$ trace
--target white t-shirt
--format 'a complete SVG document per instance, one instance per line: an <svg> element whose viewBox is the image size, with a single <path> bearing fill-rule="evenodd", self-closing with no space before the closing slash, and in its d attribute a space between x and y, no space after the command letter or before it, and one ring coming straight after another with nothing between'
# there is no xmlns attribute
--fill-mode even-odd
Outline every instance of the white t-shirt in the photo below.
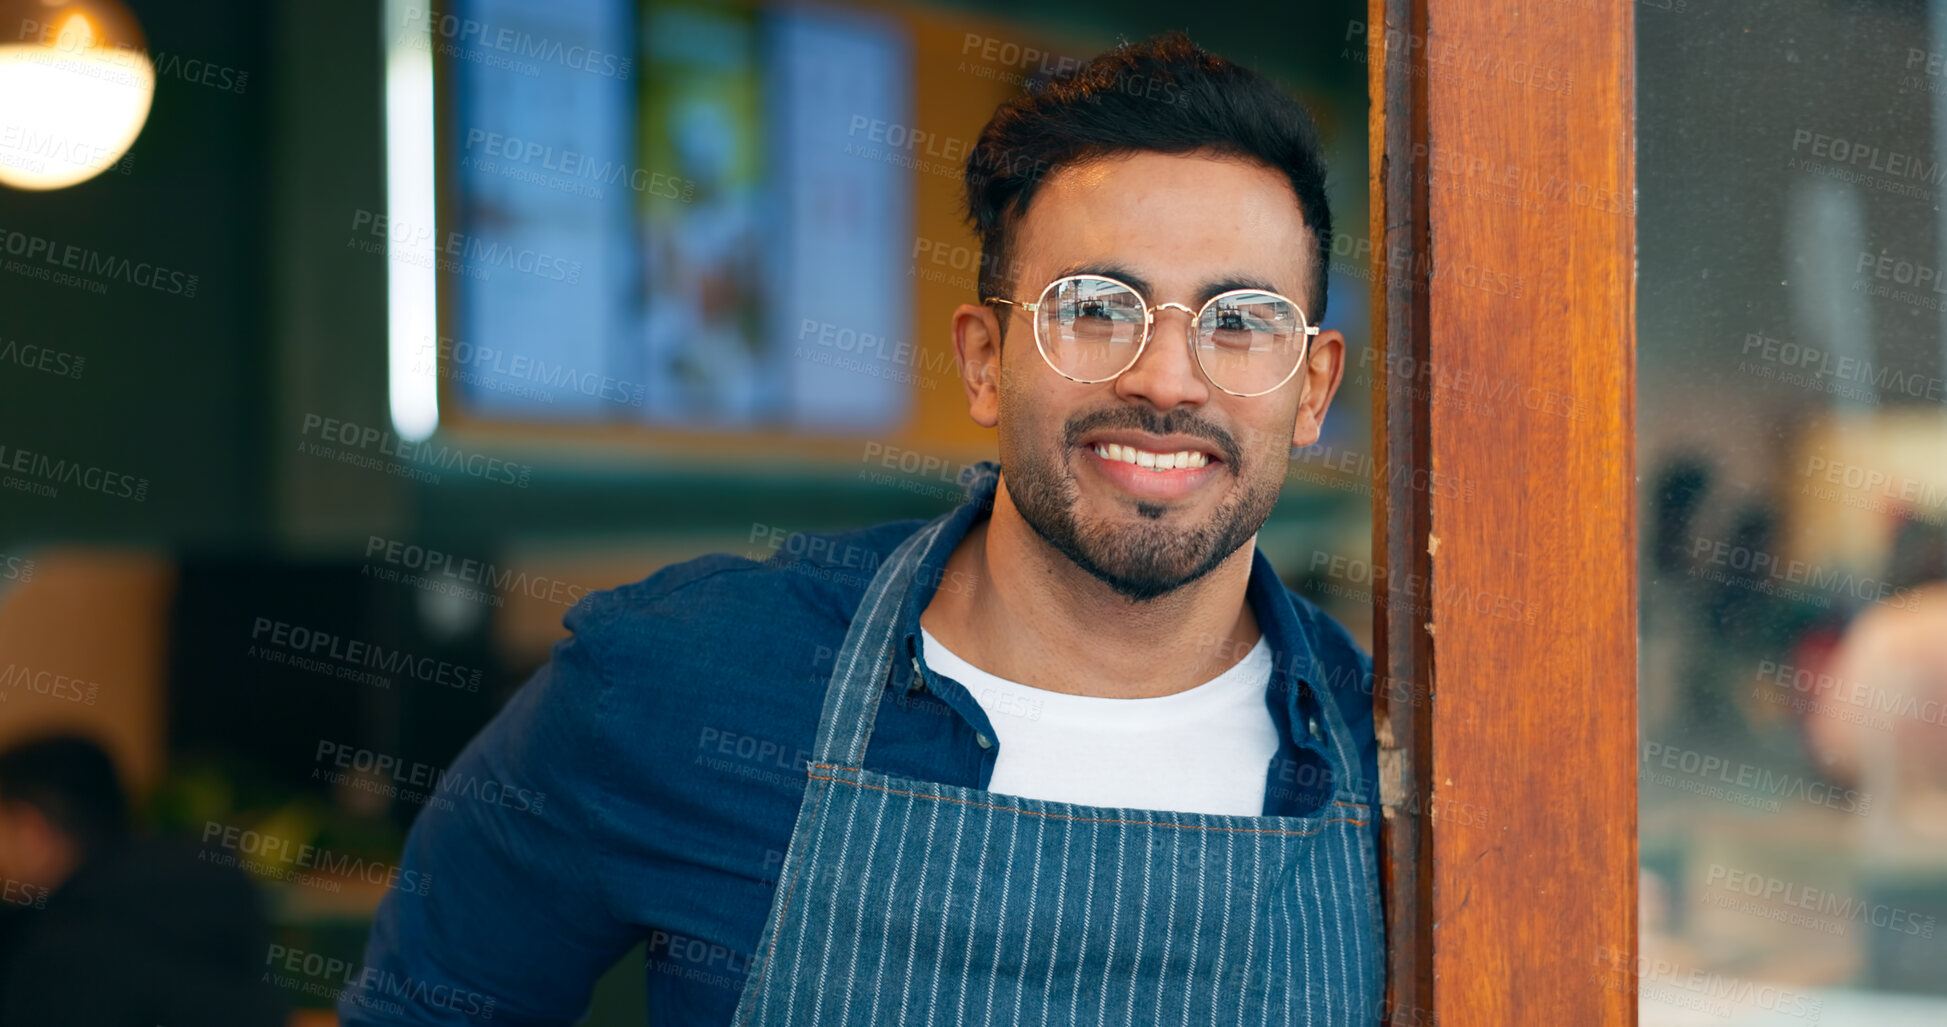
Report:
<svg viewBox="0 0 1947 1027"><path fill-rule="evenodd" d="M988 788L995 793L1097 806L1256 816L1262 814L1268 765L1278 748L1277 729L1265 701L1273 660L1264 637L1238 663L1204 684L1168 696L1132 699L1092 697L1045 690L996 677L967 663L922 629L923 659L930 668L963 684L986 714L998 737L996 763Z"/></svg>

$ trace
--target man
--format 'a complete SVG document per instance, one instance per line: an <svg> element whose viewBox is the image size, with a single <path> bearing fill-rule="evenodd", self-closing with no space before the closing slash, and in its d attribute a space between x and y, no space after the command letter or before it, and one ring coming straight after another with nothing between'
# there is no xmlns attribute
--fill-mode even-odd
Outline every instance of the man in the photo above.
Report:
<svg viewBox="0 0 1947 1027"><path fill-rule="evenodd" d="M1281 584L1253 543L1279 492L1291 447L1314 443L1342 373L1344 339L1321 329L1330 225L1319 144L1309 115L1269 83L1172 35L1121 48L1001 106L981 135L966 172L969 212L983 244L982 302L958 307L950 325L972 419L998 431L1000 461L970 470L968 504L930 524L891 524L821 539L762 565L724 555L693 560L600 596L565 619L574 634L457 760L453 772L547 795L545 816L471 803L420 814L403 860L435 878L430 896L388 896L370 940L371 976L491 994L497 1023L571 1023L585 1008L593 980L644 940L652 1024L1373 1023L1382 997L1369 661L1342 629ZM467 1022L432 1000L411 1005L403 1022ZM386 1022L347 1000L348 1023Z"/></svg>
<svg viewBox="0 0 1947 1027"><path fill-rule="evenodd" d="M284 1019L283 1003L258 974L270 935L252 885L239 871L198 861L193 846L131 837L127 821L127 802L110 758L96 743L77 736L55 736L19 744L0 755L0 881L6 903L0 906L0 1023L84 1025L186 1024L279 1025Z"/></svg>

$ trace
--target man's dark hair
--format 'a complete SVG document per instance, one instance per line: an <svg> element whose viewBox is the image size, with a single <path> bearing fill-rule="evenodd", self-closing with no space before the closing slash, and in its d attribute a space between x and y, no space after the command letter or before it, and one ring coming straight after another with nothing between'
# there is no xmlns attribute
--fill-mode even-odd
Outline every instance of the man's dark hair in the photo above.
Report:
<svg viewBox="0 0 1947 1027"><path fill-rule="evenodd" d="M1038 187L1055 169L1143 151L1175 154L1204 151L1263 164L1287 175L1313 239L1315 266L1310 296L1303 299L1309 320L1321 323L1325 310L1332 223L1325 190L1326 166L1315 122L1305 107L1263 76L1204 51L1178 30L1138 43L1125 42L1086 63L1030 87L1025 93L1002 104L982 131L966 164L965 183L968 217L981 241L980 298L1014 298L1012 238Z"/></svg>
<svg viewBox="0 0 1947 1027"><path fill-rule="evenodd" d="M77 841L83 852L92 853L123 838L128 828L127 800L110 757L97 743L79 736L55 736L22 743L0 754L0 802L24 802L37 808L54 826Z"/></svg>

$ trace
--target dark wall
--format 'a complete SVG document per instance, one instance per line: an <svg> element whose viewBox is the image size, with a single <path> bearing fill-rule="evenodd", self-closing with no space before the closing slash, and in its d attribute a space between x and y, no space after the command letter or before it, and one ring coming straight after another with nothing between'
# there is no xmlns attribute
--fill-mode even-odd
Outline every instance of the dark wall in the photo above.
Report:
<svg viewBox="0 0 1947 1027"><path fill-rule="evenodd" d="M0 516L6 543L46 535L196 543L257 534L263 529L266 494L261 430L266 401L268 248L267 127L275 75L269 58L269 17L262 5L240 0L193 4L133 3L153 53L162 65L148 123L122 164L79 186L39 193L0 188L0 247L9 259L54 271L67 269L21 250L44 245L60 258L72 244L128 269L83 276L105 288L99 292L24 276L15 265L0 273L0 339L57 350L82 360L79 377L63 377L10 362L0 366L0 445L149 480L142 501L64 483L53 498L0 489ZM132 281L144 264L167 269L162 291Z"/></svg>

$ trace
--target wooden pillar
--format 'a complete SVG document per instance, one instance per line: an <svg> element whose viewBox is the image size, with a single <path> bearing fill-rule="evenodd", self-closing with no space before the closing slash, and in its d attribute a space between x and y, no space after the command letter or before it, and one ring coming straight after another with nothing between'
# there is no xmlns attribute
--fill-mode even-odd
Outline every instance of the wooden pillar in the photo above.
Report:
<svg viewBox="0 0 1947 1027"><path fill-rule="evenodd" d="M1636 550L1634 458L1634 104L1632 4L1458 0L1370 0L1367 39L1372 102L1374 366L1375 533L1377 710L1382 753L1392 1024L1634 1024L1636 1007Z"/></svg>

